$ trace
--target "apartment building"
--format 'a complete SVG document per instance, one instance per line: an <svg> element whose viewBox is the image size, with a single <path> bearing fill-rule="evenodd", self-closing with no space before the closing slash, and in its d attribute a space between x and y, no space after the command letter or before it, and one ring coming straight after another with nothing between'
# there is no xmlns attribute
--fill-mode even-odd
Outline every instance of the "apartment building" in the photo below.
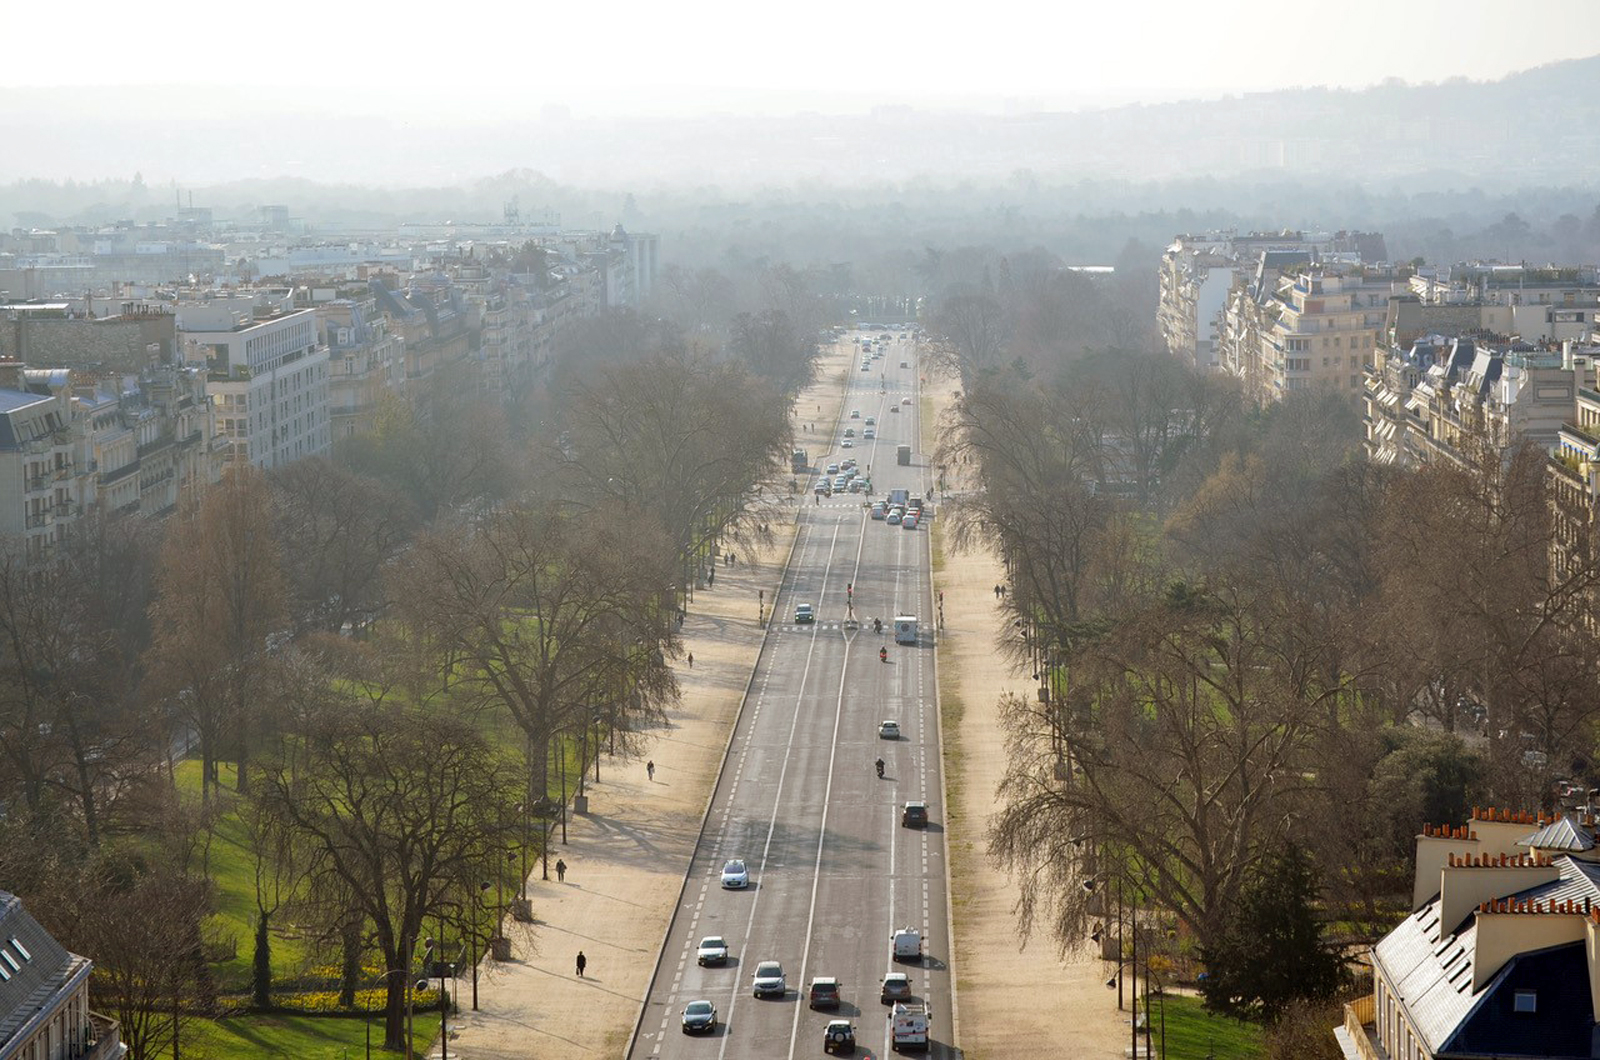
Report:
<svg viewBox="0 0 1600 1060"><path fill-rule="evenodd" d="M315 306L319 337L328 350L329 433L333 442L352 436L374 432L377 414L386 396L400 397L404 392L406 377L405 339L390 328L390 319L377 311L376 299L368 297L358 299L342 298Z"/></svg>
<svg viewBox="0 0 1600 1060"><path fill-rule="evenodd" d="M1158 273L1160 292L1157 315L1158 328L1171 355L1201 368L1219 368L1223 365L1222 347L1228 333L1225 318L1231 291L1238 285L1248 286L1259 279L1264 256L1270 257L1274 271L1290 261L1316 261L1371 265L1387 259L1382 235L1356 232L1312 233L1297 231L1240 234L1228 230L1194 235L1179 235L1163 254Z"/></svg>
<svg viewBox="0 0 1600 1060"><path fill-rule="evenodd" d="M33 562L47 559L67 536L69 524L82 515L86 491L92 490L83 436L75 429L69 370L29 370L18 361L0 362L0 537L21 541L24 555Z"/></svg>
<svg viewBox="0 0 1600 1060"><path fill-rule="evenodd" d="M1468 823L1426 827L1417 839L1412 912L1369 951L1374 993L1346 1006L1344 1024L1333 1032L1345 1057L1355 1060L1462 1060L1501 1057L1593 1058L1600 1009L1600 870L1594 816L1582 809L1554 815L1474 808Z"/></svg>
<svg viewBox="0 0 1600 1060"><path fill-rule="evenodd" d="M1317 389L1359 397L1365 368L1370 361L1385 322L1389 297L1402 276L1391 269L1314 264L1284 275L1263 305L1258 329L1260 336L1254 355L1258 363L1247 366L1245 376L1257 383L1251 395L1259 404L1269 404L1297 391ZM1248 359L1252 353L1247 347L1240 355Z"/></svg>
<svg viewBox="0 0 1600 1060"><path fill-rule="evenodd" d="M91 960L65 950L24 908L18 896L0 889L0 1060L118 1060L126 1054L118 1022L90 1010Z"/></svg>
<svg viewBox="0 0 1600 1060"><path fill-rule="evenodd" d="M271 469L330 448L328 348L319 342L315 310L293 308L293 291L274 289L179 305L178 320L185 363L205 366L219 434L228 439L228 463Z"/></svg>
<svg viewBox="0 0 1600 1060"><path fill-rule="evenodd" d="M1564 426L1571 421L1581 391L1594 382L1593 360L1570 343L1559 347L1514 341L1502 336L1446 337L1433 335L1420 338L1404 348L1391 344L1380 346L1364 374L1362 395L1367 455L1372 461L1410 468L1439 460L1462 463L1468 439L1503 448L1524 440L1549 451L1559 443Z"/></svg>
<svg viewBox="0 0 1600 1060"><path fill-rule="evenodd" d="M173 510L184 492L218 483L231 444L216 435L207 388L207 373L201 369L161 363L136 376L115 376L74 387L78 429L87 433L93 496L89 504L113 513L161 516Z"/></svg>

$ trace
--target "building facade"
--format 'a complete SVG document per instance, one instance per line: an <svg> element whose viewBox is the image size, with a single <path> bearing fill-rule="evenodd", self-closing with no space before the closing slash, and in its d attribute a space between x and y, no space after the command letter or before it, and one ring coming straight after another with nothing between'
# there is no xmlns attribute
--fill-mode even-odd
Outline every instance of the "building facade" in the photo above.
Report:
<svg viewBox="0 0 1600 1060"><path fill-rule="evenodd" d="M291 292L275 291L253 295L180 305L177 316L185 363L206 368L219 434L228 440L228 463L270 470L304 457L327 452L330 447L328 349L319 342L315 310L293 308Z"/></svg>
<svg viewBox="0 0 1600 1060"><path fill-rule="evenodd" d="M1592 1058L1600 1017L1600 876L1593 816L1581 808L1553 815L1475 809L1467 824L1426 827L1418 837L1411 913L1369 951L1374 994L1346 1007L1344 1024L1334 1032L1344 1056L1354 1060L1478 1060L1488 1057L1550 1057L1574 1060Z"/></svg>
<svg viewBox="0 0 1600 1060"><path fill-rule="evenodd" d="M93 962L67 951L26 912L17 896L0 890L0 1060L118 1060L126 1054L117 1022L91 1010L89 983Z"/></svg>

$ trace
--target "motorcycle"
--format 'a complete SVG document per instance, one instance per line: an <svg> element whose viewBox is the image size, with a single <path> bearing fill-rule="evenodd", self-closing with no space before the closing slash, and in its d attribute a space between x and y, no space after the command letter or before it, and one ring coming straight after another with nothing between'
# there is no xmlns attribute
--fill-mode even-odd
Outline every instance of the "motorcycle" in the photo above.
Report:
<svg viewBox="0 0 1600 1060"><path fill-rule="evenodd" d="M885 769L885 764L882 758L876 759L876 772L879 779L883 778Z"/></svg>

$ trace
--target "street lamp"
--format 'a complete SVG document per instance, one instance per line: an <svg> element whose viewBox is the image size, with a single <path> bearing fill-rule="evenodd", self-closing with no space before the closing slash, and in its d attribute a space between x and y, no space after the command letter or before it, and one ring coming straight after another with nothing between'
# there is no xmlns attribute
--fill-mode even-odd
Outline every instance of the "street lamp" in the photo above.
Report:
<svg viewBox="0 0 1600 1060"><path fill-rule="evenodd" d="M471 932L473 969L472 974L472 1011L478 1011L478 967L479 963L476 945L478 927L477 922L478 918L477 913L482 907L482 897L488 890L491 885L488 881L481 881L477 893L474 897L474 914Z"/></svg>
<svg viewBox="0 0 1600 1060"><path fill-rule="evenodd" d="M447 992L445 986L444 962L437 957L443 943L437 945L432 937L425 939L424 962L424 972L425 980L431 978L431 972L438 969L440 982L441 1050L441 1060L448 1060Z"/></svg>

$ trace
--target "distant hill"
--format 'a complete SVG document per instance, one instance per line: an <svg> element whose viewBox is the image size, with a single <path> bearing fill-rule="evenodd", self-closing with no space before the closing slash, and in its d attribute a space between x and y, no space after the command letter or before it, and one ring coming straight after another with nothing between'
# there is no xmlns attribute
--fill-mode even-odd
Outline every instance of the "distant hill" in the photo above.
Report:
<svg viewBox="0 0 1600 1060"><path fill-rule="evenodd" d="M793 114L761 117L723 114L677 119L586 120L555 109L520 121L480 121L467 106L448 122L407 114L404 102L362 115L309 112L307 106L339 103L337 96L272 94L242 88L198 94L189 88L33 89L0 93L0 180L129 177L140 171L154 188L172 179L191 184L284 176L393 186L454 185L525 166L566 184L632 188L695 183L734 189L776 184L853 186L924 178L999 181L1022 179L1176 180L1279 177L1408 185L1412 180L1489 188L1600 183L1600 56L1529 69L1497 81L1410 85L1398 81L1362 90L1301 88L1206 100L1070 112L996 115L891 107L865 115Z"/></svg>

